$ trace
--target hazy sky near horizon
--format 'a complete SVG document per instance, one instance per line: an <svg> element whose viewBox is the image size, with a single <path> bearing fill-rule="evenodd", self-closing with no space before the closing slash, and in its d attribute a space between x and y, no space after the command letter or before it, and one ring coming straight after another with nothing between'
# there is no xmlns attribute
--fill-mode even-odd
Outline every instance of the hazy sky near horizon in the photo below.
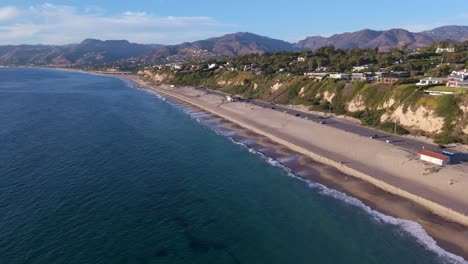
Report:
<svg viewBox="0 0 468 264"><path fill-rule="evenodd" d="M245 31L293 42L315 35L328 36L337 33L356 31L366 28L380 30L394 28L402 28L415 32L422 31L444 25L468 25L468 11L466 0L448 0L444 1L426 0L358 1L344 1L330 0L326 1L284 0L259 1L249 0L223 1L204 0L198 1L184 0L143 0L123 1L109 0L93 1L87 0L49 1L25 0L0 0L0 45L9 44L60 44L77 43L86 38L109 39L126 39L133 42L144 43L174 44L208 38L236 32Z"/></svg>

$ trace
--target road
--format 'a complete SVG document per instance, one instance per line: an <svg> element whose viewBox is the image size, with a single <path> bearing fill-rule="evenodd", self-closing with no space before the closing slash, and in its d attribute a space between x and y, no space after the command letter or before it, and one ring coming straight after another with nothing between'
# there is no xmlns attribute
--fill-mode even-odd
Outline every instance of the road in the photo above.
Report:
<svg viewBox="0 0 468 264"><path fill-rule="evenodd" d="M391 141L387 144L392 144L401 148L402 149L414 154L423 149L439 153L442 151L437 145L388 133L371 128L345 121L331 115L330 116L326 116L295 110L282 106L259 100L246 100L244 101L260 107L267 108L277 111L283 112L297 118L302 118L325 125L329 126L364 137L372 137L376 140L384 142ZM455 158L451 158L453 163L459 163L459 160L464 159L465 154L449 149L445 150L455 154ZM225 97L228 94L218 91L212 90L202 87L196 87L196 89L202 90L207 93Z"/></svg>

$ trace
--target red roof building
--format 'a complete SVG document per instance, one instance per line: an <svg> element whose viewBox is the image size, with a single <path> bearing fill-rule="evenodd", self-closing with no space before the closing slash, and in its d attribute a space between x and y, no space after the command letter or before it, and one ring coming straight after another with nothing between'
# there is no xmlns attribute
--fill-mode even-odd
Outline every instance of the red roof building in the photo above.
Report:
<svg viewBox="0 0 468 264"><path fill-rule="evenodd" d="M437 153L430 151L426 150L422 150L417 153L420 155L420 159L424 161L430 162L441 166L446 165L448 165L450 162L450 157Z"/></svg>

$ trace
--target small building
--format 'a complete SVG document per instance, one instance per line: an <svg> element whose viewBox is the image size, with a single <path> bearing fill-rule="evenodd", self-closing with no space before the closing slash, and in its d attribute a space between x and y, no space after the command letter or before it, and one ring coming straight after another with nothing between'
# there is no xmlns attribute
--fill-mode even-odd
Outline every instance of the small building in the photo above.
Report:
<svg viewBox="0 0 468 264"><path fill-rule="evenodd" d="M446 86L449 87L466 88L468 88L468 80L466 81L449 80L448 82L447 80Z"/></svg>
<svg viewBox="0 0 468 264"><path fill-rule="evenodd" d="M458 71L454 71L448 76L448 80L446 84L447 87L454 87L467 88L468 86L468 73L467 69L463 69L465 70Z"/></svg>
<svg viewBox="0 0 468 264"><path fill-rule="evenodd" d="M208 69L214 69L220 67L215 63L210 64L208 65Z"/></svg>
<svg viewBox="0 0 468 264"><path fill-rule="evenodd" d="M389 72L379 71L380 72L375 72L375 76L376 80L380 82L381 80L382 79L390 77L390 73Z"/></svg>
<svg viewBox="0 0 468 264"><path fill-rule="evenodd" d="M438 47L435 52L436 53L445 53L443 52L451 53L455 52L455 48L451 47L453 48L442 48Z"/></svg>
<svg viewBox="0 0 468 264"><path fill-rule="evenodd" d="M427 77L422 79L417 83L415 84L418 86L425 86L438 84L442 84L447 82L447 78L441 78Z"/></svg>
<svg viewBox="0 0 468 264"><path fill-rule="evenodd" d="M356 81L372 81L374 80L374 76L370 72L368 73L352 73L351 76L351 80Z"/></svg>
<svg viewBox="0 0 468 264"><path fill-rule="evenodd" d="M426 150L422 150L417 153L420 155L420 160L421 160L432 163L438 165L442 166L450 164L450 157L445 155Z"/></svg>
<svg viewBox="0 0 468 264"><path fill-rule="evenodd" d="M396 78L406 78L410 77L410 75L408 71L392 71L391 73L391 77Z"/></svg>
<svg viewBox="0 0 468 264"><path fill-rule="evenodd" d="M340 79L349 80L350 78L350 74L344 73L331 73L329 76L330 78L335 79Z"/></svg>
<svg viewBox="0 0 468 264"><path fill-rule="evenodd" d="M297 61L300 62L304 62L306 59L307 58L301 56L297 58Z"/></svg>
<svg viewBox="0 0 468 264"><path fill-rule="evenodd" d="M369 65L362 65L360 66L353 66L353 67L352 71L355 72L357 72L365 70L369 68Z"/></svg>
<svg viewBox="0 0 468 264"><path fill-rule="evenodd" d="M315 78L316 79L321 80L329 76L329 73L327 72L308 72L304 73L304 76L311 78Z"/></svg>

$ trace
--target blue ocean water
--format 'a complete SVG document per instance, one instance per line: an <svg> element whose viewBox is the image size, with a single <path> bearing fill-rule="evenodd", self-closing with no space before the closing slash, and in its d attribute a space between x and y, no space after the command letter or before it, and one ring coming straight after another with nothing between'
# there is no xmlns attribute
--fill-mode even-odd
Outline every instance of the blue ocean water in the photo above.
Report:
<svg viewBox="0 0 468 264"><path fill-rule="evenodd" d="M359 206L325 194L322 188L311 188L307 182L288 176L288 172L279 167L272 166L262 157L220 135L208 126L199 123L181 106L162 100L150 92L133 88L129 83L114 78L40 69L24 69L2 68L0 72L0 263L279 263L448 263L450 259L428 249L400 227L380 220Z"/></svg>

